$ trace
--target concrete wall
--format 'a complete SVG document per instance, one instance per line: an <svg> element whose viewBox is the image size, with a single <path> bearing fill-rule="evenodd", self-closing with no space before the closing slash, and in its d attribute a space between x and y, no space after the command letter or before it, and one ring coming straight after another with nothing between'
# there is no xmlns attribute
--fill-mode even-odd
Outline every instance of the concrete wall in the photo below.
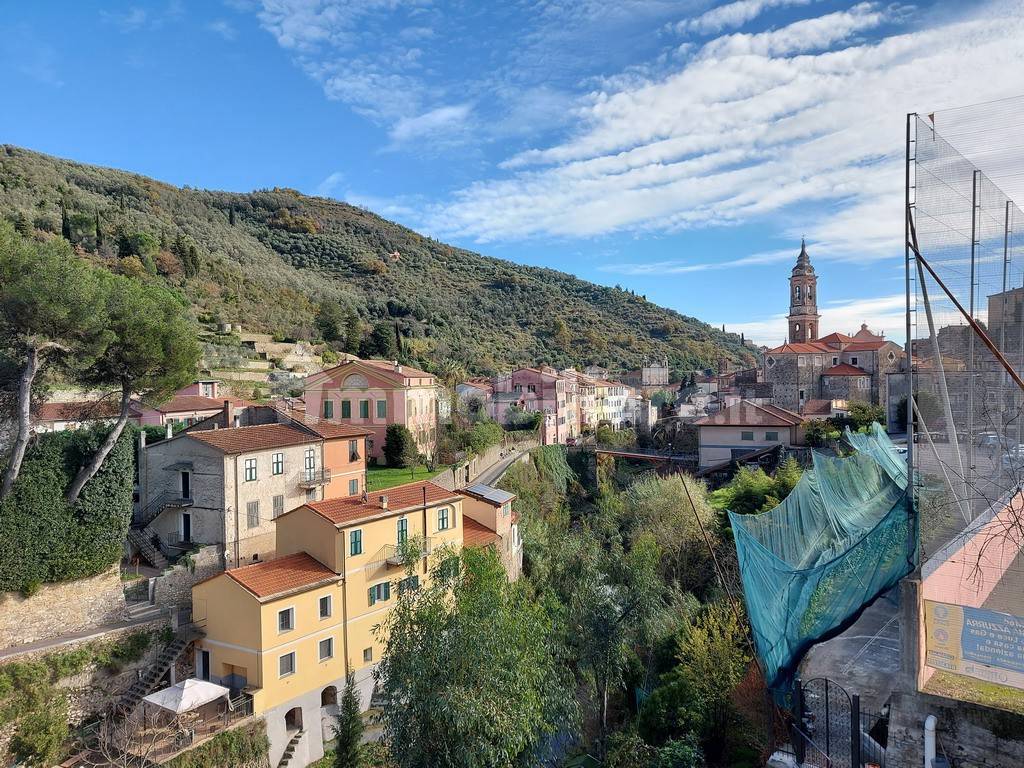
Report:
<svg viewBox="0 0 1024 768"><path fill-rule="evenodd" d="M79 580L43 585L35 595L25 598L19 592L0 593L0 648L46 640L65 634L78 632L117 622L124 617L125 603L118 565L114 565L99 575Z"/></svg>

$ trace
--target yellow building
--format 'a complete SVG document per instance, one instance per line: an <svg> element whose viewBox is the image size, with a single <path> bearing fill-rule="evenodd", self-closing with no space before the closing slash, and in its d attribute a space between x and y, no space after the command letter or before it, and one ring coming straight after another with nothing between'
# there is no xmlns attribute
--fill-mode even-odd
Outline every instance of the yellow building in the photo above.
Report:
<svg viewBox="0 0 1024 768"><path fill-rule="evenodd" d="M271 765L276 765L292 741L294 754L289 766L305 765L322 757L324 740L330 740L338 693L352 674L365 710L373 693L373 674L384 646L373 630L384 621L402 591L424 585L439 558L462 547L466 521L475 528L480 524L463 517L463 496L424 480L374 494L311 502L296 508L275 519L277 559L221 573L193 587L193 618L206 632L196 643L196 676L252 693L254 713L265 717L271 745ZM422 541L422 556L410 566L403 559L403 541Z"/></svg>

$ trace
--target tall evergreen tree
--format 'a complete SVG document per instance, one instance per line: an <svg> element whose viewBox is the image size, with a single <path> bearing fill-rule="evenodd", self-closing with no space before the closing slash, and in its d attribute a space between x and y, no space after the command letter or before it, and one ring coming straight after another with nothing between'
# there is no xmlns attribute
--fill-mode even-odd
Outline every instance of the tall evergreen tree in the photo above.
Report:
<svg viewBox="0 0 1024 768"><path fill-rule="evenodd" d="M70 220L68 215L65 201L61 200L60 204L61 216L61 233L64 238L70 242L72 236Z"/></svg>
<svg viewBox="0 0 1024 768"><path fill-rule="evenodd" d="M359 354L360 346L362 339L362 325L358 315L355 311L349 313L346 320L345 339L345 351L351 354Z"/></svg>
<svg viewBox="0 0 1024 768"><path fill-rule="evenodd" d="M102 229L99 211L97 210L95 214L95 229L96 245L99 249L103 244L103 231Z"/></svg>
<svg viewBox="0 0 1024 768"><path fill-rule="evenodd" d="M335 751L334 768L359 768L361 762L360 757L360 747L364 728L353 678L350 674L346 683L334 730L336 741Z"/></svg>
<svg viewBox="0 0 1024 768"><path fill-rule="evenodd" d="M235 212L232 204L229 208L229 226L235 226Z"/></svg>

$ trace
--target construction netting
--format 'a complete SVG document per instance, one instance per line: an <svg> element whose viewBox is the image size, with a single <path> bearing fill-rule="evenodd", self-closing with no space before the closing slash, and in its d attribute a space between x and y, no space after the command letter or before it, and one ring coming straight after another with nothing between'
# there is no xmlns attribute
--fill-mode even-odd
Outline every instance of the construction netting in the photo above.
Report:
<svg viewBox="0 0 1024 768"><path fill-rule="evenodd" d="M770 688L787 692L797 665L809 646L841 630L881 593L889 589L914 568L916 535L910 535L910 512L907 501L905 475L900 483L899 454L877 424L868 434L857 435L852 442L858 450L849 457L839 458L813 453L813 468L804 473L786 500L770 511L754 515L728 513L735 539L746 604L756 647Z"/></svg>

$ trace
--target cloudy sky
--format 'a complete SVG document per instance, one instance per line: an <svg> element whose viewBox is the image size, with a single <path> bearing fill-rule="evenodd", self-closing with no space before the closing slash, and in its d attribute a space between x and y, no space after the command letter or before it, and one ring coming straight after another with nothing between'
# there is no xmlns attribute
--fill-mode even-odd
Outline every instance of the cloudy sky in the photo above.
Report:
<svg viewBox="0 0 1024 768"><path fill-rule="evenodd" d="M494 256L566 270L600 283L627 286L659 303L774 345L785 334L786 279L803 235L818 271L823 330L853 331L863 322L902 338L902 213L905 116L1024 93L1024 2L849 3L818 0L508 0L502 3L432 0L240 0L195 2L9 3L0 48L0 140L66 157L133 170L178 184L236 190L284 185L362 205L427 234Z"/></svg>

